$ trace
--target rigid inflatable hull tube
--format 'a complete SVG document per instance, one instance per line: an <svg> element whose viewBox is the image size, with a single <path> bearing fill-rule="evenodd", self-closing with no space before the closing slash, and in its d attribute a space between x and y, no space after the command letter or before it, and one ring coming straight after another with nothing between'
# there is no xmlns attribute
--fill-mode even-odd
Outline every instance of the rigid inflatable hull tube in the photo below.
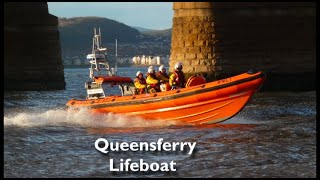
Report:
<svg viewBox="0 0 320 180"><path fill-rule="evenodd" d="M216 81L172 91L161 92L153 94L147 94L119 97L107 97L102 99L92 100L70 100L67 104L67 106L74 107L89 107L91 111L99 113L107 113L111 112L115 113L124 114L130 116L137 116L142 117L148 120L159 120L168 121L173 120L195 125L208 124L220 122L230 118L238 113L245 105L251 97L262 85L265 79L264 73L260 71L252 74L246 73Z"/></svg>

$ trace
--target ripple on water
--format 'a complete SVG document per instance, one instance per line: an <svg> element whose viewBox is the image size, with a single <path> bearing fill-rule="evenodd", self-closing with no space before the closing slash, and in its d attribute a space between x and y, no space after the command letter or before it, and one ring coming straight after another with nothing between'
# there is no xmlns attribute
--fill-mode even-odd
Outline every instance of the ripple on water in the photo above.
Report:
<svg viewBox="0 0 320 180"><path fill-rule="evenodd" d="M100 116L92 116L84 110L77 113L72 113L65 110L64 105L68 99L85 97L84 82L88 80L87 69L66 69L65 74L67 86L66 90L41 92L30 91L22 92L5 92L4 99L4 177L242 177L316 177L316 92L294 93L289 92L275 93L258 93L254 95L242 111L234 117L222 123L206 126L196 127L173 124L150 123L140 119L134 120L112 114L108 114ZM111 141L146 141L150 142L162 138L166 141L173 142L197 142L195 152L190 156L183 152L115 152L104 155L95 150L94 145L95 140L102 137L106 138ZM158 161L169 162L173 160L177 162L177 172L165 173L113 173L109 171L109 158L117 160L131 158L136 161L142 158L148 162ZM133 78L136 71L144 68L123 68L122 71Z"/></svg>

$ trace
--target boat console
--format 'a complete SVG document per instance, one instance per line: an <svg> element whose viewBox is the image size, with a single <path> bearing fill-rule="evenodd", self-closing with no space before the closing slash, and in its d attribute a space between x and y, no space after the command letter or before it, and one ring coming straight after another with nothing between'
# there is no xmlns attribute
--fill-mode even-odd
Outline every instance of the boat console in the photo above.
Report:
<svg viewBox="0 0 320 180"><path fill-rule="evenodd" d="M94 99L105 98L105 94L101 84L94 82L86 82L85 84L85 88L87 91L87 99Z"/></svg>

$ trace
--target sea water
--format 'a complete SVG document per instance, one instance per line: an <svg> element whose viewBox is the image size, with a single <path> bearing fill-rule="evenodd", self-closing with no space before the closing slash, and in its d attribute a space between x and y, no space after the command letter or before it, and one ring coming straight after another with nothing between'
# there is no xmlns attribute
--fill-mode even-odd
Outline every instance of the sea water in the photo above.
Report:
<svg viewBox="0 0 320 180"><path fill-rule="evenodd" d="M69 99L85 99L86 95L84 83L90 80L88 76L88 68L82 69L65 69L66 90L48 91L12 91L4 93L4 177L224 177L316 177L316 92L260 92L255 94L241 112L234 117L221 123L203 127L186 126L173 121L168 122L158 121L147 121L141 118L132 118L111 113L94 115L84 109L76 112L68 110L65 105ZM182 152L155 152L137 151L115 152L104 154L96 150L95 141L100 138L104 138L114 142L152 142L161 138L169 142L197 142L192 156ZM146 162L168 162L175 161L177 170L173 172L111 172L109 160L112 159L119 164L121 159L125 160L129 158L137 162L141 159ZM118 68L118 75L127 76L134 78L137 70L147 71L147 67L132 67L130 68ZM118 88L113 88L108 94L117 94Z"/></svg>

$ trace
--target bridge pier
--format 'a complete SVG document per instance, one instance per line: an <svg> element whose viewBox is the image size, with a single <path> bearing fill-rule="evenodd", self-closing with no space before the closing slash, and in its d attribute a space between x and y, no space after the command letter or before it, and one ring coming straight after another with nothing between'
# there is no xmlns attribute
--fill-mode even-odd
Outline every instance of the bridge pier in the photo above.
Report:
<svg viewBox="0 0 320 180"><path fill-rule="evenodd" d="M41 2L21 2L17 3L5 2L4 29L4 90L46 90L65 89L64 70L61 54L57 17L50 14L49 15L47 3Z"/></svg>
<svg viewBox="0 0 320 180"><path fill-rule="evenodd" d="M174 64L179 61L183 62L186 76L190 76L197 73L203 73L209 82L210 81L245 72L252 68L264 71L267 75L267 79L262 90L314 90L316 86L316 9L315 2L212 2L174 2L173 5L174 14L172 32L171 53L169 65L172 73Z"/></svg>
<svg viewBox="0 0 320 180"><path fill-rule="evenodd" d="M214 25L215 27L212 7L212 3L208 2L174 2L173 5L174 13L172 33L171 52L169 66L170 64L170 72L174 71L174 66L176 62L181 61L183 64L183 70L187 78L197 73L204 73L208 79L210 76L212 80L215 76L217 61L217 56L215 48L216 39Z"/></svg>

